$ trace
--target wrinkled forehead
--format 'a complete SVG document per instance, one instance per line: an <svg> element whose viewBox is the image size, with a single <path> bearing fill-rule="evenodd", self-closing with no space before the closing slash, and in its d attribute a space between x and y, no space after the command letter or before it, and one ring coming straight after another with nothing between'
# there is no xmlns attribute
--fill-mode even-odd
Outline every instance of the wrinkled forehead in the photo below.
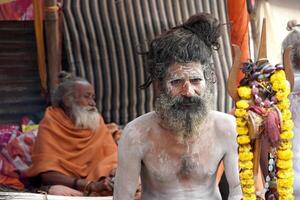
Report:
<svg viewBox="0 0 300 200"><path fill-rule="evenodd" d="M189 63L175 63L169 66L166 77L167 80L171 79L184 78L199 77L203 77L203 65L202 65L198 62L193 62Z"/></svg>
<svg viewBox="0 0 300 200"><path fill-rule="evenodd" d="M94 89L92 85L89 82L85 81L76 81L75 85L74 86L75 92L78 94L90 93L94 93Z"/></svg>

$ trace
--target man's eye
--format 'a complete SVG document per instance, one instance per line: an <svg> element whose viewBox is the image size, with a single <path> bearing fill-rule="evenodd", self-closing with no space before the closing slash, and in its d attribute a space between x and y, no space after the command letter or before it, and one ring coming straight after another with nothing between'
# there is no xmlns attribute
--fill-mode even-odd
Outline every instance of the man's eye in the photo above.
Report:
<svg viewBox="0 0 300 200"><path fill-rule="evenodd" d="M181 79L174 79L176 80L172 80L170 83L172 84L170 85L177 86L183 83L185 81Z"/></svg>
<svg viewBox="0 0 300 200"><path fill-rule="evenodd" d="M199 83L203 80L200 78L193 78L195 79L191 79L190 82L193 84L201 84Z"/></svg>

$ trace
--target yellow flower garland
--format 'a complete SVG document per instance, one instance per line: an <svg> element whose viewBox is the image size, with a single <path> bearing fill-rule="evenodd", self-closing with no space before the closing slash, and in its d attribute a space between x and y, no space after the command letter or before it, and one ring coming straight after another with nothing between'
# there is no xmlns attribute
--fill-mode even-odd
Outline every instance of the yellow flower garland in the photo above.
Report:
<svg viewBox="0 0 300 200"><path fill-rule="evenodd" d="M289 109L290 103L288 97L290 93L290 87L285 75L284 70L277 70L271 75L270 80L273 89L276 93L275 95L278 101L276 104L280 111L282 116L281 133L280 135L281 141L277 151L277 156L278 158L276 164L278 170L277 173L277 189L279 196L279 200L294 200L293 191L293 166L292 161L293 153L291 150L292 145L291 140L293 137L293 122L291 119L291 113ZM243 194L243 200L256 200L256 195L253 176L253 157L252 148L250 144L251 140L248 134L248 128L247 119L249 103L252 97L251 92L251 88L248 86L240 86L238 89L238 93L240 100L236 102L236 108L235 113L237 125L236 129L238 134L237 139L239 146L239 158L240 178Z"/></svg>

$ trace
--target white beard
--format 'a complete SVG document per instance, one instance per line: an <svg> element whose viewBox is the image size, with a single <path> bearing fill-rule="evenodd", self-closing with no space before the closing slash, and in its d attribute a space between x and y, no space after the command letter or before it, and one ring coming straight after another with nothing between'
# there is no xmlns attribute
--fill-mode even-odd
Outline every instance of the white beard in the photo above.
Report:
<svg viewBox="0 0 300 200"><path fill-rule="evenodd" d="M81 107L73 103L71 111L71 116L72 118L75 122L76 127L78 127L86 129L90 129L93 131L97 131L95 130L99 127L100 121L100 117L98 111L96 107L86 106L88 107Z"/></svg>

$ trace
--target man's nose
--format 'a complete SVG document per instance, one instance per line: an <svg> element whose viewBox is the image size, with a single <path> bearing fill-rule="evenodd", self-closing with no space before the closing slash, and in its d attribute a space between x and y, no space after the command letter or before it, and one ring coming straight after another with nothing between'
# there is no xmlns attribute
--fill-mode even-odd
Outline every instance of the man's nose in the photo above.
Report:
<svg viewBox="0 0 300 200"><path fill-rule="evenodd" d="M91 99L89 102L89 106L91 106L95 107L96 105L96 103L94 99Z"/></svg>
<svg viewBox="0 0 300 200"><path fill-rule="evenodd" d="M186 81L183 86L182 90L181 95L187 97L191 97L195 95L195 93L194 89L192 85L189 81Z"/></svg>

